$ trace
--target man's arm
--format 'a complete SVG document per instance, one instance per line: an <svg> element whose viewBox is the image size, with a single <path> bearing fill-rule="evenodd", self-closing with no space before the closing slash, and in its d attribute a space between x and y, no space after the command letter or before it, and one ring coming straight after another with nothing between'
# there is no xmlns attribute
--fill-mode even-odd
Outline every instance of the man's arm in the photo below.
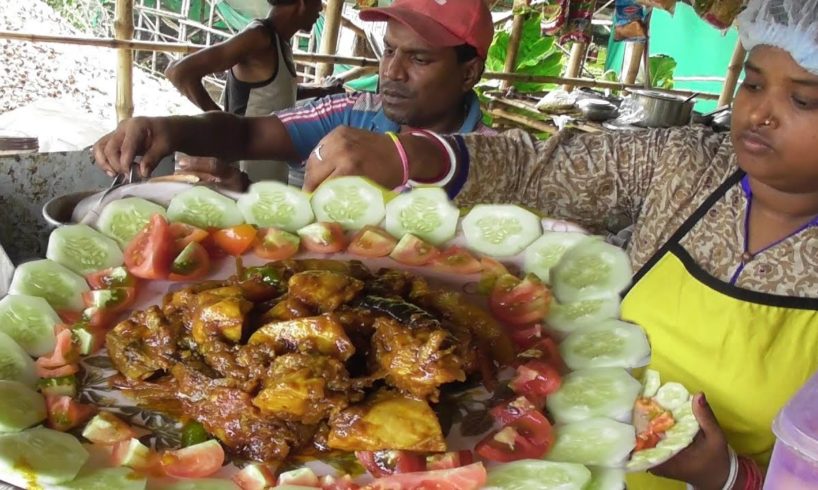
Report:
<svg viewBox="0 0 818 490"><path fill-rule="evenodd" d="M300 100L314 98L321 98L333 95L345 93L345 89L341 83L336 85L324 86L298 85L297 90L297 100Z"/></svg>
<svg viewBox="0 0 818 490"><path fill-rule="evenodd" d="M243 117L221 112L209 112L201 115L151 118L139 117L125 120L112 132L100 139L94 146L93 150L97 165L110 174L127 173L137 156L141 156L140 171L143 176L148 176L162 158L176 151L191 155L216 157L227 161L246 160L298 160L298 153L287 130L277 116Z"/></svg>
<svg viewBox="0 0 818 490"><path fill-rule="evenodd" d="M222 110L211 97L202 84L202 79L205 75L224 71L242 62L249 53L269 44L271 40L269 32L261 27L251 27L222 43L204 49L171 63L165 71L165 75L181 93L204 111Z"/></svg>

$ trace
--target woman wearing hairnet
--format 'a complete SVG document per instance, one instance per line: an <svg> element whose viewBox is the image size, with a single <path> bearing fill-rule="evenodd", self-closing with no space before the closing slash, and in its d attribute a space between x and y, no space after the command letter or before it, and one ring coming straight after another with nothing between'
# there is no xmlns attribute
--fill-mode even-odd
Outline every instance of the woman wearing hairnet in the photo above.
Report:
<svg viewBox="0 0 818 490"><path fill-rule="evenodd" d="M761 488L760 469L767 465L774 442L771 426L774 416L818 367L818 0L753 0L739 18L740 36L749 53L745 79L735 100L731 134L716 134L703 127L596 134L560 134L543 143L519 131L492 137L472 135L447 139L457 154L455 175L446 186L461 204L514 202L600 231L608 216L627 214L636 222L628 251L637 274L622 304L622 317L646 328L653 347L652 368L660 372L663 380L679 381L698 393L693 407L702 429L693 444L664 465L629 479L629 489L684 489L684 481L698 489ZM331 175L364 174L392 188L406 178L392 142L383 136L343 129L323 140L323 159L312 158L308 164L307 187L312 188ZM409 158L410 177L417 180L445 174L451 158L444 158L438 143L428 135L400 135Z"/></svg>

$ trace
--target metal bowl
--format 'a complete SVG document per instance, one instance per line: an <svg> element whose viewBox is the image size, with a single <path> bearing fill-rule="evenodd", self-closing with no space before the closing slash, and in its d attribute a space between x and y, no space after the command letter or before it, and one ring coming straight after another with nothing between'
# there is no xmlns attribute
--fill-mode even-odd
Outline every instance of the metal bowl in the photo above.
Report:
<svg viewBox="0 0 818 490"><path fill-rule="evenodd" d="M583 99L577 102L577 106L585 118L589 121L596 122L600 122L612 119L618 114L618 108L613 104L603 99L592 99Z"/></svg>
<svg viewBox="0 0 818 490"><path fill-rule="evenodd" d="M42 213L43 217L48 224L54 227L72 223L72 214L76 206L84 199L101 191L98 190L82 191L58 196L50 200L43 206Z"/></svg>

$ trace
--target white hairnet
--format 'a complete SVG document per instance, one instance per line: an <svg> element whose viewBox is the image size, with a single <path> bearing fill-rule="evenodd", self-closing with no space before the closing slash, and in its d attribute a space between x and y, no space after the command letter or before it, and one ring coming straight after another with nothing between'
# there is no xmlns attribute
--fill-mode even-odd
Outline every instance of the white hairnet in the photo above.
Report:
<svg viewBox="0 0 818 490"><path fill-rule="evenodd" d="M738 17L738 27L742 44L748 52L757 45L768 45L786 50L800 66L814 74L818 74L818 0L750 0L748 6Z"/></svg>

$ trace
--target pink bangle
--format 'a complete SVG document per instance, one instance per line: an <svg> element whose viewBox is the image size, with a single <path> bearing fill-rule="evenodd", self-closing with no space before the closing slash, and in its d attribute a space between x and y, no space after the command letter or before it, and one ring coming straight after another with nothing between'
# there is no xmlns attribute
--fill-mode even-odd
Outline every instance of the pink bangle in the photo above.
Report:
<svg viewBox="0 0 818 490"><path fill-rule="evenodd" d="M391 138L396 148L400 158L403 171L403 176L402 183L394 190L399 191L405 187L409 179L409 165L408 156L403 145L400 141L397 135L393 132L386 132L385 134Z"/></svg>
<svg viewBox="0 0 818 490"><path fill-rule="evenodd" d="M754 461L749 458L743 456L739 458L739 464L745 475L745 482L743 490L761 490L763 485L763 476L760 469Z"/></svg>
<svg viewBox="0 0 818 490"><path fill-rule="evenodd" d="M435 143L441 152L441 153L447 161L447 166L441 171L439 175L431 179L416 179L416 182L422 184L427 184L436 183L444 179L448 174L451 169L452 164L450 160L448 151L445 145L435 137L433 135L430 131L422 129L416 129L408 132L410 135L423 137Z"/></svg>

